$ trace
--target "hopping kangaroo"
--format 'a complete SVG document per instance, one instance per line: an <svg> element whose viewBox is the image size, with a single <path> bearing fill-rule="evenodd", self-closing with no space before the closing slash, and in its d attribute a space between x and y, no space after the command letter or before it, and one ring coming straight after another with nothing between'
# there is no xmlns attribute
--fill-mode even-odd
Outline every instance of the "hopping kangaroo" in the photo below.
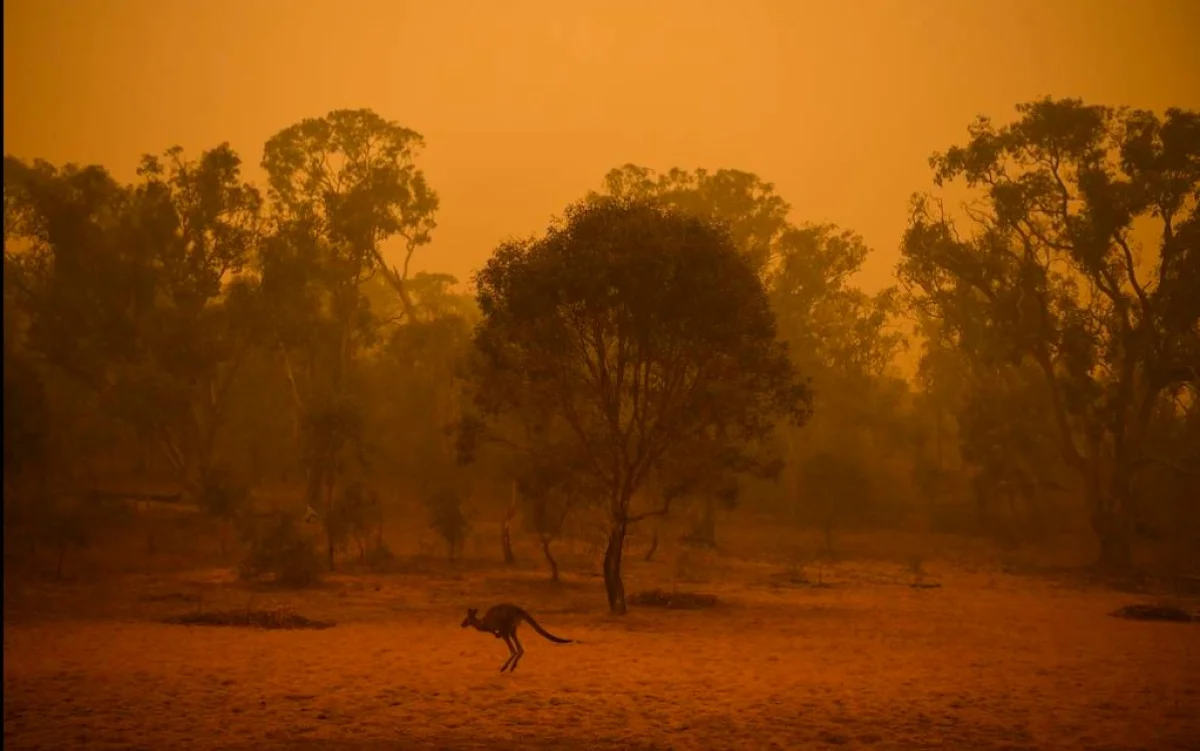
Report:
<svg viewBox="0 0 1200 751"><path fill-rule="evenodd" d="M477 609L469 609L466 617L461 624L462 628L473 627L479 631L492 634L497 638L503 638L510 651L510 656L502 666L500 672L515 670L517 664L524 653L524 649L516 635L516 631L522 620L527 621L534 631L551 642L559 644L573 643L572 640L554 636L542 628L527 611L515 605L509 604L499 604L488 609L482 618L477 617Z"/></svg>

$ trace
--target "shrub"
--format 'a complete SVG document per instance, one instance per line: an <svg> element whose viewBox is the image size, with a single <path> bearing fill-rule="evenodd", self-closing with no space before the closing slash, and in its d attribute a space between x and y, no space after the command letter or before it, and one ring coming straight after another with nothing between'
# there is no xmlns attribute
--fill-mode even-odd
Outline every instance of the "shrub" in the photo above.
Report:
<svg viewBox="0 0 1200 751"><path fill-rule="evenodd" d="M448 557L453 560L467 538L471 528L471 523L464 511L460 495L453 490L443 489L429 497L426 504L430 517L430 527L446 542Z"/></svg>
<svg viewBox="0 0 1200 751"><path fill-rule="evenodd" d="M235 518L245 510L249 497L249 487L234 480L230 473L220 469L210 469L202 474L197 499L198 505L205 513L218 520L221 526L220 537L221 554L225 555L227 551L227 540L229 529Z"/></svg>
<svg viewBox="0 0 1200 751"><path fill-rule="evenodd" d="M132 514L128 507L116 500L104 498L95 493L88 493L80 496L39 493L35 498L31 512L32 538L35 542L49 545L56 553L56 577L63 578L68 551L86 549L97 539L129 522Z"/></svg>
<svg viewBox="0 0 1200 751"><path fill-rule="evenodd" d="M395 560L395 555L386 542L378 538L374 544L366 548L363 559L368 569L374 572L384 571L391 567Z"/></svg>
<svg viewBox="0 0 1200 751"><path fill-rule="evenodd" d="M361 482L352 482L342 490L338 501L327 514L325 520L327 534L334 539L338 546L344 548L350 540L354 541L358 549L360 561L365 562L374 537L374 545L383 544L380 538L383 519L382 504L375 489L366 488Z"/></svg>
<svg viewBox="0 0 1200 751"><path fill-rule="evenodd" d="M252 578L271 575L276 583L282 586L299 588L310 586L318 582L323 572L320 557L312 540L303 535L296 520L292 515L276 512L260 524L252 524L245 532L249 550L241 570L243 577Z"/></svg>

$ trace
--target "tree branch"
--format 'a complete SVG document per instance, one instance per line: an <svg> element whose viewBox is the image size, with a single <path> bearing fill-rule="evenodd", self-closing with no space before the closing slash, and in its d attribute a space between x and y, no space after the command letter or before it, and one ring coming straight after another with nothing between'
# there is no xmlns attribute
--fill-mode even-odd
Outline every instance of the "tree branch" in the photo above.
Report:
<svg viewBox="0 0 1200 751"><path fill-rule="evenodd" d="M1188 467L1175 463L1174 461L1157 457L1143 457L1131 465L1135 467L1143 466L1147 464L1156 464L1170 469L1181 474L1192 477L1200 477L1200 470Z"/></svg>
<svg viewBox="0 0 1200 751"><path fill-rule="evenodd" d="M304 409L303 404L298 387L287 351L282 341L279 341L278 345L284 367L285 374L289 383L294 405L298 412L303 415Z"/></svg>
<svg viewBox="0 0 1200 751"><path fill-rule="evenodd" d="M414 305L408 292L406 283L408 276L409 263L416 248L415 244L409 241L404 264L403 271L398 271L384 260L377 244L373 243L370 251L378 267L383 270L384 276L399 295L408 321L416 321Z"/></svg>
<svg viewBox="0 0 1200 751"><path fill-rule="evenodd" d="M1118 245L1122 249L1130 282L1137 295L1142 307L1142 321L1147 320L1150 315L1150 303L1144 288L1137 279L1136 266L1132 251L1125 237L1119 231L1114 233L1114 238Z"/></svg>

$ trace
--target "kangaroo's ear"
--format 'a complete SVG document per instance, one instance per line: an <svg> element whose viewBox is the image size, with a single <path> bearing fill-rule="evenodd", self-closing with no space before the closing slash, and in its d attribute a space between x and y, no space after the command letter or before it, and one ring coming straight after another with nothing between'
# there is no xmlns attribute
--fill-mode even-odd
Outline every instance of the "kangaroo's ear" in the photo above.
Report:
<svg viewBox="0 0 1200 751"><path fill-rule="evenodd" d="M473 616L477 614L477 609L475 608L469 608L468 611L468 615L469 615Z"/></svg>

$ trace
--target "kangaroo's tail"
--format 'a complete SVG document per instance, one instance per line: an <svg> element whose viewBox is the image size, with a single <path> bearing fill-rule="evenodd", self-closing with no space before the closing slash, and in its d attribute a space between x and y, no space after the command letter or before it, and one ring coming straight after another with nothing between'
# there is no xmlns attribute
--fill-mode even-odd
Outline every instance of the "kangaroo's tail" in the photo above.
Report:
<svg viewBox="0 0 1200 751"><path fill-rule="evenodd" d="M555 643L562 644L573 643L573 640L561 638L553 635L541 627L528 612L522 611L522 616L535 632L544 638Z"/></svg>

